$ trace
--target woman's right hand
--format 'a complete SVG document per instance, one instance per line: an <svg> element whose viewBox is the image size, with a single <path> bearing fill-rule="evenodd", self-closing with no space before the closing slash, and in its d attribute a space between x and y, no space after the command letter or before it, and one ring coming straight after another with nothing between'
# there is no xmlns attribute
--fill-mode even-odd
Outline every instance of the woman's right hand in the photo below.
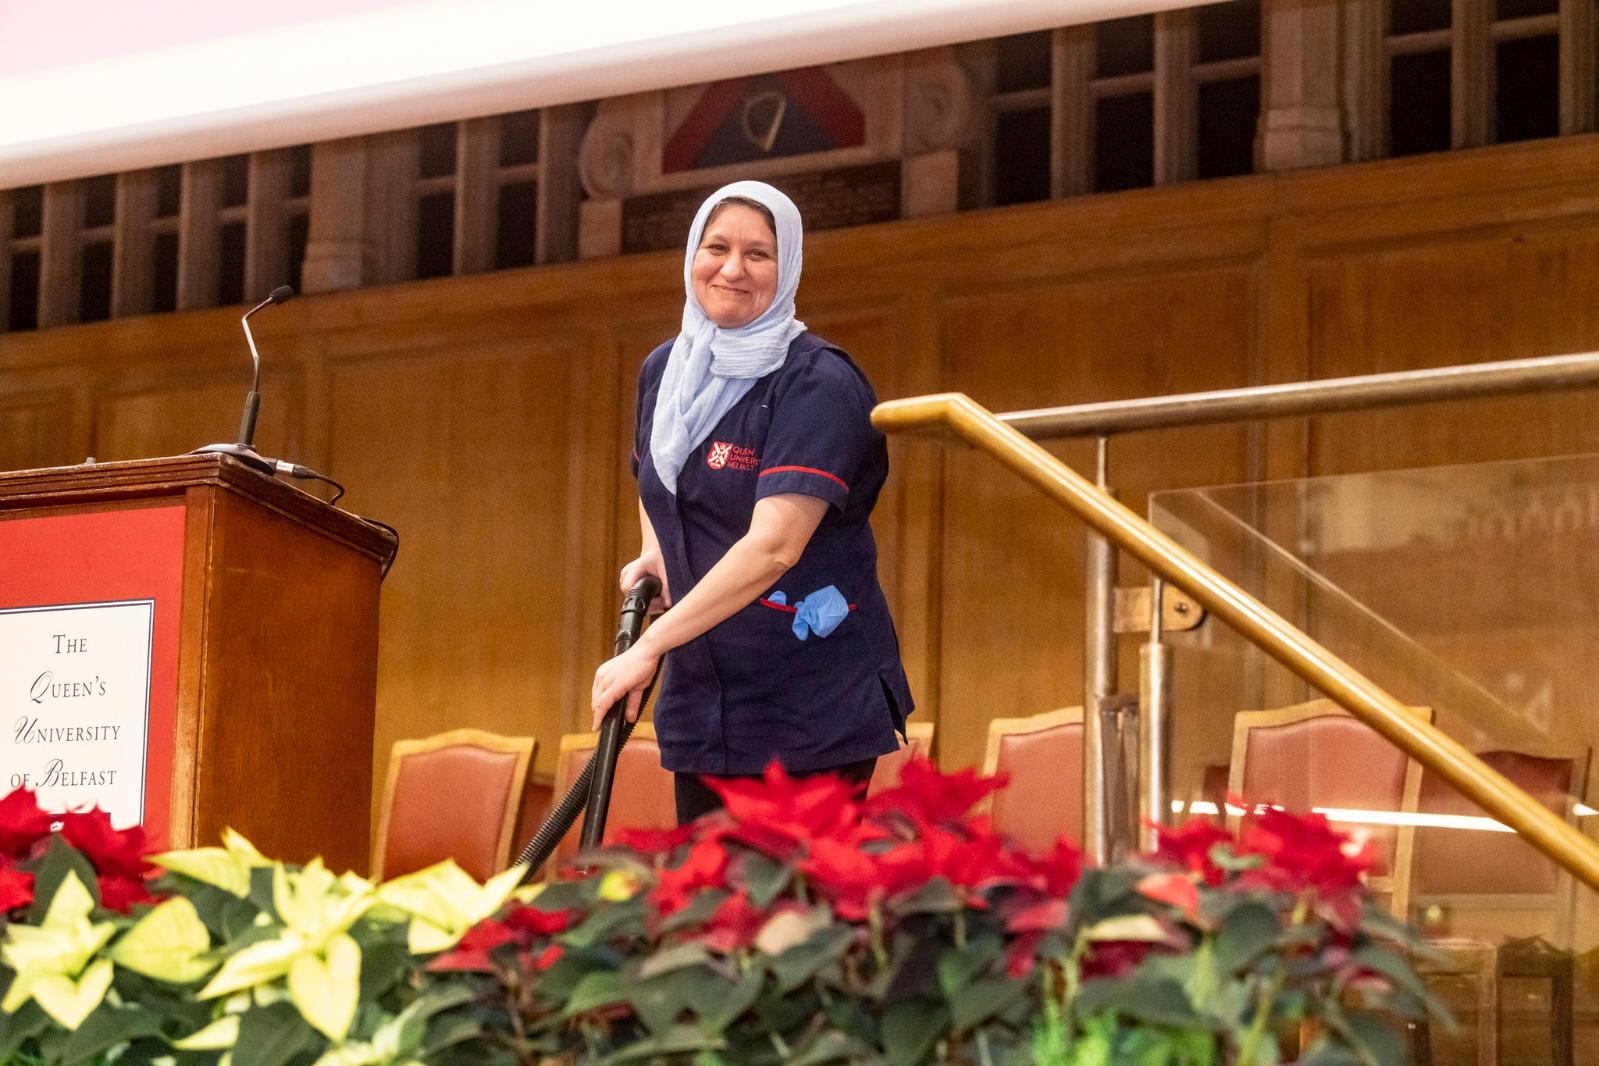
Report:
<svg viewBox="0 0 1599 1066"><path fill-rule="evenodd" d="M626 564L620 572L620 589L624 594L628 592L645 576L654 576L659 580L661 589L658 596L651 604L651 614L657 614L669 607L672 603L666 571L661 554L658 549L653 551L646 551L637 558Z"/></svg>

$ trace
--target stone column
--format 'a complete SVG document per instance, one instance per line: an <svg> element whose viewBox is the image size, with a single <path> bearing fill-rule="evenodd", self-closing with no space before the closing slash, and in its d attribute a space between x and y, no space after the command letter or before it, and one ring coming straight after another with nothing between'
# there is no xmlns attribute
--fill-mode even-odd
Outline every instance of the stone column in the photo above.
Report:
<svg viewBox="0 0 1599 1066"><path fill-rule="evenodd" d="M312 150L309 228L302 274L302 288L309 293L359 288L364 283L367 152L363 138L351 138L314 144Z"/></svg>
<svg viewBox="0 0 1599 1066"><path fill-rule="evenodd" d="M1262 11L1262 56L1263 78L1262 109L1257 145L1260 169L1270 171L1337 164L1346 159L1345 119L1339 92L1339 51L1341 42L1338 0L1264 0Z"/></svg>

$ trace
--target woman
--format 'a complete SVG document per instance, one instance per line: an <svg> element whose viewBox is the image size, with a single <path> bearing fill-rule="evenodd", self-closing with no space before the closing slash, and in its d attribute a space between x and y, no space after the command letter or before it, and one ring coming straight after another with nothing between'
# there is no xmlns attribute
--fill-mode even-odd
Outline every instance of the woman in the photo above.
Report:
<svg viewBox="0 0 1599 1066"><path fill-rule="evenodd" d="M876 396L848 355L807 331L793 313L803 259L799 211L785 195L765 183L745 181L726 186L704 202L691 227L685 260L686 300L680 335L649 354L641 370L633 467L640 489L641 554L620 573L624 591L648 573L661 578L666 611L630 650L599 667L591 690L595 727L617 699L627 696L627 717L637 718L640 697L663 654L667 659L655 717L664 766L676 773L677 817L684 823L721 804L698 777L759 775L774 757L793 775L835 772L864 788L877 757L894 749L912 703L887 605L876 577L876 550L868 519L887 473L887 445L868 420Z"/></svg>

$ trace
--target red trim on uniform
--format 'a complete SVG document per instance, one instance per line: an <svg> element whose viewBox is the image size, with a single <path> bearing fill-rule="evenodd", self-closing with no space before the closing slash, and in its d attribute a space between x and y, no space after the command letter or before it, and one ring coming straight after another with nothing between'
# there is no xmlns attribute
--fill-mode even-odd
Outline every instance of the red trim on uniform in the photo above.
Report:
<svg viewBox="0 0 1599 1066"><path fill-rule="evenodd" d="M786 613L797 613L799 607L792 605L779 603L765 598L761 598L757 602L766 607ZM856 610L858 605L853 603L848 605L848 610L852 611Z"/></svg>
<svg viewBox="0 0 1599 1066"><path fill-rule="evenodd" d="M763 477L782 472L801 472L824 477L831 480L848 492L850 487L844 480L829 472L819 469L802 466L789 465L774 467L762 471L759 477Z"/></svg>

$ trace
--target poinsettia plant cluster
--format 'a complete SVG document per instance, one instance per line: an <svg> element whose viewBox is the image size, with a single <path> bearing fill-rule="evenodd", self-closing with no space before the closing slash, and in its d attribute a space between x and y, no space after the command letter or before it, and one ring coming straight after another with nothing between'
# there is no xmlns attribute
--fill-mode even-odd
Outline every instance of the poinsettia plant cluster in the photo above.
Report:
<svg viewBox="0 0 1599 1066"><path fill-rule="evenodd" d="M145 860L147 848L144 830L138 826L121 830L113 829L109 814L97 808L86 812L53 813L42 810L33 791L18 789L0 799L0 919L20 918L35 904L38 876L53 845L70 849L88 862L100 902L109 909L125 913L135 904L153 902L146 882L157 870Z"/></svg>
<svg viewBox="0 0 1599 1066"><path fill-rule="evenodd" d="M475 988L472 1000L437 1016L453 1036L437 1043L436 1063L536 1063L562 1053L584 1061L714 1063L1059 1063L1263 1064L1284 1061L1284 1041L1307 1032L1302 1061L1329 1064L1402 1062L1395 1023L1427 1008L1424 989L1404 957L1416 945L1408 932L1372 907L1362 880L1372 858L1317 817L1264 811L1240 839L1203 821L1161 834L1158 850L1113 867L1085 869L1069 842L1032 856L969 811L1003 782L914 762L897 788L860 803L834 778L790 779L775 765L762 781L717 783L727 808L675 832L625 834L624 845L589 854L581 871L476 927L427 967L430 981Z"/></svg>
<svg viewBox="0 0 1599 1066"><path fill-rule="evenodd" d="M763 780L718 783L727 808L672 833L634 833L549 884L523 887L520 867L479 885L450 862L386 882L271 860L231 831L219 846L147 855L138 832L114 833L102 814L47 817L27 794L0 800L9 919L0 929L0 1062L60 1066L156 1061L188 1066L442 1066L557 1062L978 1064L1260 1066L1289 1058L1324 1065L1402 1061L1394 1024L1427 1008L1425 990L1406 961L1412 935L1373 907L1363 881L1373 857L1317 817L1261 811L1239 839L1202 821L1161 833L1157 851L1105 868L1085 868L1069 843L1030 855L969 810L1002 783L917 762L907 767L901 787L863 802L831 777L792 781L775 766Z"/></svg>

